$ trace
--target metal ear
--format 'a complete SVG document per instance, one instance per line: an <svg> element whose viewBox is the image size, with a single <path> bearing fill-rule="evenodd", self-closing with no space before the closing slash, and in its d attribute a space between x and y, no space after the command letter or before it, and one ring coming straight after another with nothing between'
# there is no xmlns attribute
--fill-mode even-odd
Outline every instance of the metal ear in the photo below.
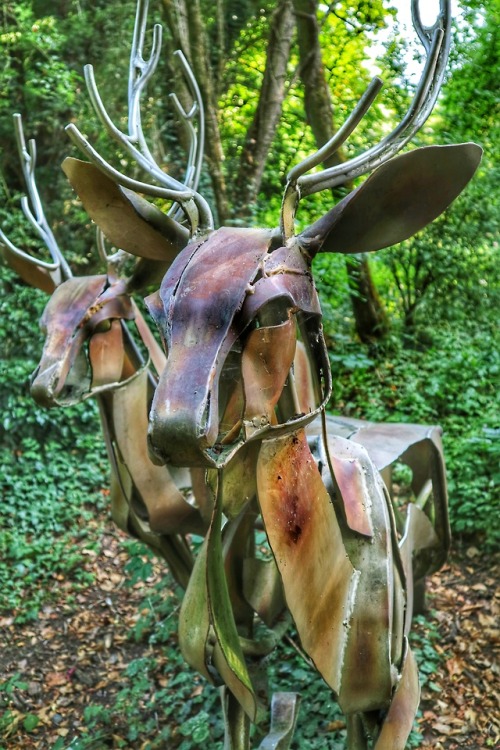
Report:
<svg viewBox="0 0 500 750"><path fill-rule="evenodd" d="M357 253L376 250L396 244L410 237L438 217L462 191L474 174L481 159L482 149L473 142L456 145L423 147L394 158L377 169L367 180L324 216L299 235L297 239L312 257L318 252Z"/></svg>
<svg viewBox="0 0 500 750"><path fill-rule="evenodd" d="M152 204L131 191L121 187L92 164L72 158L65 158L62 168L90 216L101 229L109 241L116 246L134 255L151 259L171 262L188 241L188 231L174 220L166 216Z"/></svg>

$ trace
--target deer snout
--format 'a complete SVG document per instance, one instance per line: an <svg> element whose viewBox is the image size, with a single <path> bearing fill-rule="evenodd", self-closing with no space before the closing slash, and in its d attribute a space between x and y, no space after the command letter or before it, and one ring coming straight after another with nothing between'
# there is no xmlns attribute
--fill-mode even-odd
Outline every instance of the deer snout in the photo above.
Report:
<svg viewBox="0 0 500 750"><path fill-rule="evenodd" d="M214 462L207 456L206 451L213 443L215 439L209 440L191 413L181 410L172 412L164 416L160 414L153 408L151 412L148 433L148 444L150 456L153 463L161 465L168 464L175 466L201 466L209 467L214 466Z"/></svg>
<svg viewBox="0 0 500 750"><path fill-rule="evenodd" d="M148 434L148 442L151 460L155 463L177 466L214 466L214 461L207 455L207 451L217 440L217 422L210 419L210 396L194 386L190 381L181 377L172 377L167 363L155 393L151 407Z"/></svg>
<svg viewBox="0 0 500 750"><path fill-rule="evenodd" d="M59 364L56 362L51 365L42 369L39 365L31 376L31 381L30 392L32 397L38 405L47 408L56 405L55 401L57 385L59 378Z"/></svg>

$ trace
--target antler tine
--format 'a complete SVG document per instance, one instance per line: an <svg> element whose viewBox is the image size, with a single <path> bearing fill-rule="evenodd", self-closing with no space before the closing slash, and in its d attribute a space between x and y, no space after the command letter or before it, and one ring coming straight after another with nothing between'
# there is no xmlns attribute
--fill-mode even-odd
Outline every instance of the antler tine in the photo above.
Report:
<svg viewBox="0 0 500 750"><path fill-rule="evenodd" d="M434 33L437 29L442 28L445 33L445 41L446 49L443 51L447 58L449 52L450 38L449 32L451 25L450 0L440 0L440 11L436 20L432 26L423 26L420 14L419 0L411 0L411 9L413 26L422 44L427 52L429 52L431 45ZM442 72L444 73L444 67Z"/></svg>
<svg viewBox="0 0 500 750"><path fill-rule="evenodd" d="M319 165L340 148L357 126L373 103L383 84L380 78L374 77L354 109L338 132L315 153L305 159L290 170L287 176L287 183L284 194L281 214L282 232L285 238L293 234L294 211L301 196L302 177L311 169Z"/></svg>
<svg viewBox="0 0 500 750"><path fill-rule="evenodd" d="M20 249L11 242L0 229L0 242L18 258L47 271L54 284L58 285L63 279L72 277L72 272L59 247L45 216L35 179L36 157L36 144L34 139L30 139L26 147L21 115L16 112L13 117L16 142L24 181L26 187L27 195L21 197L21 205L24 215L47 248L54 262L48 262L38 258Z"/></svg>
<svg viewBox="0 0 500 750"><path fill-rule="evenodd" d="M140 97L146 85L156 70L160 54L162 33L160 25L156 24L153 30L152 51L147 62L143 57L143 50L149 4L148 0L138 0L129 68L128 99L128 121L129 133L125 134L115 126L106 110L101 98L95 80L92 65L85 65L85 77L92 105L98 117L110 136L120 144L148 176L159 184L153 185L127 177L114 168L98 154L74 124L68 125L66 129L71 139L99 169L120 185L149 195L174 201L176 207L180 205L190 224L192 233L213 228L213 218L208 204L191 183L198 180L191 180L185 185L164 172L156 162L146 142L142 127L140 108ZM201 155L199 159L201 169Z"/></svg>
<svg viewBox="0 0 500 750"><path fill-rule="evenodd" d="M156 70L160 58L162 39L162 28L160 24L155 24L153 28L153 39L151 53L148 62L143 59L143 50L149 5L149 0L144 0L137 5L137 7L129 69L128 97L129 117L129 133L131 138L139 143L149 155L149 150L143 136L140 107L140 97L143 90Z"/></svg>
<svg viewBox="0 0 500 750"><path fill-rule="evenodd" d="M35 139L30 139L26 148L21 115L17 113L13 115L16 140L24 179L28 195L21 198L21 204L23 212L27 219L41 238L49 251L55 263L59 265L65 278L70 278L72 274L46 219L38 191L35 178L36 157L37 156Z"/></svg>
<svg viewBox="0 0 500 750"><path fill-rule="evenodd" d="M287 176L287 182L296 182L298 178L314 167L320 164L340 148L357 126L371 106L379 92L383 84L380 78L374 77L353 111L341 128L334 135L327 143L316 152L291 169Z"/></svg>
<svg viewBox="0 0 500 750"><path fill-rule="evenodd" d="M193 190L197 190L201 172L204 149L205 126L204 121L204 109L200 90L193 73L184 55L181 50L177 50L173 53L178 57L184 72L190 92L194 101L188 113L185 110L175 93L171 93L170 97L187 133L189 141L189 147L188 164L186 168L184 183ZM168 214L178 216L178 207L174 204ZM193 121L197 114L199 119L198 130L194 127Z"/></svg>
<svg viewBox="0 0 500 750"><path fill-rule="evenodd" d="M440 10L436 21L432 26L426 27L421 23L418 4L419 0L412 0L412 13L414 28L426 51L427 58L418 87L405 117L386 137L362 154L317 174L307 175L303 172L319 164L319 159L314 155L309 166L299 165L298 174L294 169L290 174L291 181L284 194L295 192L298 198L344 184L384 163L402 148L422 126L431 112L437 97L443 79L449 51L451 25L450 0L440 0ZM332 140L321 149L322 161L332 154L347 137L365 114L372 102L369 87L353 114ZM367 107L361 106L366 97ZM359 111L360 116L353 117ZM355 125L349 128L350 123Z"/></svg>
<svg viewBox="0 0 500 750"><path fill-rule="evenodd" d="M121 266L130 258L134 258L136 257L121 249L117 249L114 253L109 254L106 250L106 238L100 227L96 227L96 246L99 257L105 264L109 274L111 268L117 275Z"/></svg>
<svg viewBox="0 0 500 750"><path fill-rule="evenodd" d="M201 93L195 77L184 55L180 49L174 52L181 64L192 96L194 101L189 113L185 112L175 94L171 95L176 105L177 110L186 126L189 126L189 132L192 133L191 147L190 152L193 156L190 167L191 175L189 184L195 191L197 188L201 172L204 149L205 127L205 115ZM192 127L192 121L197 114L199 119L198 132Z"/></svg>
<svg viewBox="0 0 500 750"><path fill-rule="evenodd" d="M128 135L119 130L114 124L106 110L99 93L95 80L93 66L89 64L84 67L84 73L91 102L95 112L108 133L115 140L125 149L137 164L148 174L159 181L164 186L173 190L185 190L186 186L163 172L154 160L142 136L139 151L133 144L140 141L132 134ZM73 140L72 130L76 127L70 125L67 129Z"/></svg>

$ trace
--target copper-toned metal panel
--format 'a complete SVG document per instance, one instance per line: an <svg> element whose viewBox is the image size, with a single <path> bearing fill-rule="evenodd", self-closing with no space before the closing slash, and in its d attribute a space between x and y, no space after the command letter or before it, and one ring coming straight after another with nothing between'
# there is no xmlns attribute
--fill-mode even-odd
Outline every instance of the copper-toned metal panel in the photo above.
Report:
<svg viewBox="0 0 500 750"><path fill-rule="evenodd" d="M209 541L208 535L199 550L182 602L179 618L178 634L181 651L188 664L210 682L214 682L214 675L209 670L210 662L214 636L210 632L211 628L206 575L207 563L207 552Z"/></svg>
<svg viewBox="0 0 500 750"><path fill-rule="evenodd" d="M110 323L110 328L107 332L99 333L94 333L89 343L89 358L92 371L91 389L111 383L119 383L122 374L124 362L124 355L122 329L121 323L118 319Z"/></svg>
<svg viewBox="0 0 500 750"><path fill-rule="evenodd" d="M249 443L241 447L233 458L228 462L224 468L223 480L224 486L223 501L223 513L230 519L235 518L257 495L255 471L259 447L258 445ZM217 470L208 468L206 480L214 492L217 485Z"/></svg>
<svg viewBox="0 0 500 750"><path fill-rule="evenodd" d="M115 435L121 458L133 478L135 490L146 506L151 530L158 533L174 533L180 530L186 531L190 528L196 532L201 531L201 522L197 511L187 500L177 487L166 467L153 465L148 454L147 441L148 418L147 413L148 391L148 372L144 370L128 383L126 388L117 388L113 397L113 416Z"/></svg>
<svg viewBox="0 0 500 750"><path fill-rule="evenodd" d="M8 246L0 243L1 252L11 268L28 284L49 294L53 293L56 287L56 283L48 270L42 266L37 264L29 258L25 258L16 253L12 252ZM54 276L58 275L56 270Z"/></svg>
<svg viewBox="0 0 500 750"><path fill-rule="evenodd" d="M427 515L432 518L437 537L435 546L427 552L424 565L429 573L438 569L445 562L450 545L451 535L449 526L446 472L441 437L442 432L440 427L433 425L404 424L394 423L379 424L366 422L361 424L352 432L351 439L363 445L380 471L399 460L410 467L413 473L412 488L417 498L421 495L427 482L432 481L432 495L425 502Z"/></svg>
<svg viewBox="0 0 500 750"><path fill-rule="evenodd" d="M296 349L293 367L294 380L300 409L303 413L307 413L315 409L317 405L316 400L316 391L312 374L311 368L303 342L298 341L296 345Z"/></svg>
<svg viewBox="0 0 500 750"><path fill-rule="evenodd" d="M244 415L247 435L251 435L251 431L273 422L274 410L280 397L294 359L296 344L296 328L294 316L286 322L276 326L266 326L252 331L245 343L242 359L242 374L245 398L245 410Z"/></svg>
<svg viewBox="0 0 500 750"><path fill-rule="evenodd" d="M41 327L47 334L41 359L32 383L31 392L34 399L39 403L46 406L52 406L58 403L77 403L90 389L90 374L88 364L80 349L88 334L82 324L89 309L105 288L106 276L94 277L71 278L57 288L47 304L41 319ZM75 369L75 376L71 379L68 374Z"/></svg>
<svg viewBox="0 0 500 750"><path fill-rule="evenodd" d="M373 536L373 527L371 515L371 498L367 491L366 479L360 462L354 457L344 457L330 453L331 468L341 494L347 521L349 528L361 534L371 537Z"/></svg>
<svg viewBox="0 0 500 750"><path fill-rule="evenodd" d="M62 167L72 186L80 198L89 215L101 229L110 242L129 253L150 259L171 262L188 241L190 235L182 226L167 217L152 204L142 199L136 194L119 186L92 164L69 157L64 160Z"/></svg>
<svg viewBox="0 0 500 750"><path fill-rule="evenodd" d="M253 320L261 309L281 298L290 300L290 306L309 314L321 317L321 310L319 301L312 277L310 265L297 242L292 242L290 246L282 247L267 255L262 266L262 276L256 281L252 294L246 298L242 311L242 316L247 323Z"/></svg>
<svg viewBox="0 0 500 750"><path fill-rule="evenodd" d="M259 269L259 264L267 252L271 238L270 232L263 230L236 230L220 229L192 249L189 245L182 255L187 264L182 269L180 255L165 278L160 293L166 316L164 336L168 353L167 363L158 385L152 407L150 435L153 451L164 461L176 464L201 465L216 465L217 455L209 452L216 442L219 431L219 379L227 356L240 332L236 320L237 314Z"/></svg>
<svg viewBox="0 0 500 750"><path fill-rule="evenodd" d="M277 619L283 612L285 608L285 599L281 577L274 559L266 560L250 557L244 561L243 574L243 586L244 596L268 627L273 627Z"/></svg>
<svg viewBox="0 0 500 750"><path fill-rule="evenodd" d="M319 250L325 252L355 253L375 250L396 244L416 233L440 215L461 192L474 174L481 159L482 149L473 142L456 145L422 147L393 158L377 169L362 185L352 192L324 216L299 235L299 239L313 256Z"/></svg>
<svg viewBox="0 0 500 750"><path fill-rule="evenodd" d="M431 551L429 558L432 559L432 551L439 548L439 540L433 525L423 511L416 505L410 504L408 508L405 532L400 544L401 556L407 579L407 588L408 606L404 633L408 634L411 628L414 588L414 555L421 555L425 551Z"/></svg>
<svg viewBox="0 0 500 750"><path fill-rule="evenodd" d="M179 640L184 656L190 664L211 681L221 681L227 686L251 719L255 721L257 717L258 707L239 641L231 605L224 568L221 534L222 508L222 488L219 487L211 524L199 553L181 608L179 627Z"/></svg>
<svg viewBox="0 0 500 750"><path fill-rule="evenodd" d="M383 722L380 733L374 745L373 750L405 750L407 740L412 728L414 719L418 708L420 691L417 666L413 654L406 641L405 655L400 678L394 693L388 713Z"/></svg>
<svg viewBox="0 0 500 750"><path fill-rule="evenodd" d="M394 604L395 588L404 586L404 574L396 539L390 500L380 477L364 449L350 441L329 435L321 460L324 466L323 478L339 513L345 514L346 521L343 530L343 539L350 562L359 573L355 601L351 615L344 656L342 685L339 695L339 703L345 712L369 711L388 704L394 683L393 662L401 656L393 653ZM364 507L373 529L373 536L366 536L351 529L347 523L346 501L340 485L331 482L332 468L341 464L354 466L357 476L354 485L346 481L344 489L348 498L347 503L359 507Z"/></svg>
<svg viewBox="0 0 500 750"><path fill-rule="evenodd" d="M348 558L338 523L329 497L308 446L303 430L291 435L263 442L257 468L258 497L267 535L282 578L287 604L294 620L303 646L328 684L338 693L343 679L344 652L346 647L358 576Z"/></svg>
<svg viewBox="0 0 500 750"><path fill-rule="evenodd" d="M99 389L117 384L126 373L127 362L116 324L113 328L111 320L133 319L135 313L122 281L108 285L106 275L88 277L70 278L57 288L47 304L41 319L41 327L46 333L45 345L39 367L34 376L31 391L35 400L46 406L74 404L94 394ZM85 348L86 341L90 341L89 355L94 357L94 366L101 370L98 377L92 370ZM105 348L109 348L106 365L103 360ZM107 332L102 335L100 328Z"/></svg>

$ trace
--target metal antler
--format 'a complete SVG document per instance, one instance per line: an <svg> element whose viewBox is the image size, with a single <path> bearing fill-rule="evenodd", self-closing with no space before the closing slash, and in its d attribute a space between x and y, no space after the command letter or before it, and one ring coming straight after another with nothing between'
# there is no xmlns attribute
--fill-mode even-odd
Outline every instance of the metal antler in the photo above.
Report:
<svg viewBox="0 0 500 750"><path fill-rule="evenodd" d="M293 218L300 198L330 188L343 185L383 164L404 147L425 122L432 110L441 86L449 53L451 24L450 0L441 0L438 17L432 26L424 26L420 20L419 0L411 0L413 26L426 52L427 58L417 90L404 118L385 138L360 155L318 173L306 174L309 170L318 165L340 148L360 122L374 101L382 85L380 79L374 78L352 113L342 127L320 150L297 165L288 174L282 209L282 229L285 237L293 236Z"/></svg>
<svg viewBox="0 0 500 750"><path fill-rule="evenodd" d="M24 251L12 243L0 228L0 242L11 256L12 263L29 274L29 270L35 266L44 277L48 276L55 286L73 275L60 249L45 216L36 183L35 175L36 161L36 142L31 138L26 146L21 114L13 114L15 134L22 172L27 192L21 199L23 213L48 250L52 258L52 262L45 261Z"/></svg>
<svg viewBox="0 0 500 750"><path fill-rule="evenodd" d="M198 186L202 165L204 150L204 137L205 133L204 110L200 89L192 71L182 51L178 50L173 53L178 57L184 72L189 89L194 101L190 111L186 112L175 93L169 94L188 136L189 144L188 162L184 180L184 184L196 191ZM198 130L193 126L193 119L198 116L199 125ZM170 210L169 215L177 214L174 204Z"/></svg>
<svg viewBox="0 0 500 750"><path fill-rule="evenodd" d="M118 142L156 185L136 180L119 172L99 155L74 124L67 125L67 132L74 142L98 168L122 186L156 197L161 197L175 202L169 213L177 213L177 205L181 207L189 222L192 234L213 228L213 220L210 208L204 198L196 191L202 164L204 115L200 92L187 62L181 52L176 53L181 64L194 102L189 112L185 112L177 98L173 98L174 105L187 130L190 142L188 161L184 184L164 172L156 162L145 140L141 121L140 98L144 89L157 68L161 47L162 29L158 23L153 28L152 50L148 61L143 58L143 51L149 1L138 0L129 70L128 97L128 134L123 133L115 126L105 108L96 84L92 65L85 65L85 77L92 104L96 113L109 135ZM192 123L197 114L199 119L198 134Z"/></svg>

